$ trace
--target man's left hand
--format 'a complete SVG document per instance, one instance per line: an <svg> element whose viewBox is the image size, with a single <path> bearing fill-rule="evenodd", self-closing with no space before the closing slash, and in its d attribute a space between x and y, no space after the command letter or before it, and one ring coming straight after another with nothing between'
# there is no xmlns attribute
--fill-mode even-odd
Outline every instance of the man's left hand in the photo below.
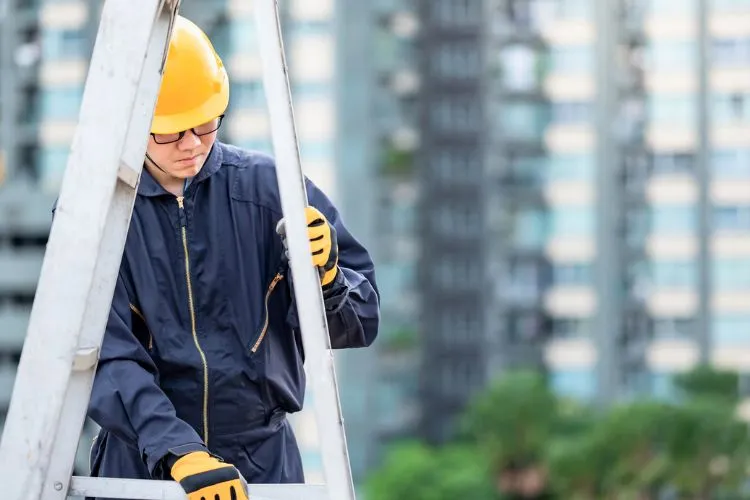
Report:
<svg viewBox="0 0 750 500"><path fill-rule="evenodd" d="M326 218L319 210L312 206L306 206L305 211L313 263L318 268L321 278L321 285L326 286L333 282L338 272L338 248L335 228L328 222ZM284 219L282 218L279 222L276 229L277 233L281 236L285 249L288 249Z"/></svg>

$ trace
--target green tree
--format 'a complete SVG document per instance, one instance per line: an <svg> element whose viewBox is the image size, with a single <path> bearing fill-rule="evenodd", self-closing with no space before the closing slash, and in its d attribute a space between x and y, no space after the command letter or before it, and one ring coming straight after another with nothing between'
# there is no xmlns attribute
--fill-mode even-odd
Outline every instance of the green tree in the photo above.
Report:
<svg viewBox="0 0 750 500"><path fill-rule="evenodd" d="M468 409L464 423L466 432L489 462L495 475L498 490L507 495L514 495L519 498L536 498L547 490L547 473L544 461L545 449L555 427L557 400L547 386L543 377L537 373L522 371L507 375L499 379L475 399Z"/></svg>
<svg viewBox="0 0 750 500"><path fill-rule="evenodd" d="M435 448L415 442L409 442L396 447L388 454L382 467L368 478L365 488L367 500L455 500L461 498L469 498L479 500L497 500L487 469L486 464L471 446L453 445L442 448Z"/></svg>
<svg viewBox="0 0 750 500"><path fill-rule="evenodd" d="M388 456L383 467L372 476L367 486L368 500L437 500L457 498L519 500L557 499L562 500L655 500L666 490L676 491L680 500L738 500L750 466L750 442L747 425L736 418L736 374L700 367L676 378L682 396L672 403L644 400L630 402L602 410L557 398L548 388L542 375L531 372L508 373L477 395L467 409L458 441L443 448L432 448L414 442L398 448Z"/></svg>
<svg viewBox="0 0 750 500"><path fill-rule="evenodd" d="M676 376L675 379L675 384L687 399L707 397L721 399L730 404L734 404L738 399L739 375L735 372L725 370L721 370L708 365L700 365L692 370Z"/></svg>
<svg viewBox="0 0 750 500"><path fill-rule="evenodd" d="M675 407L665 434L665 442L670 461L669 481L687 498L705 500L711 499L718 492L737 492L745 478L750 456L747 425L736 419L732 407L718 405L709 398L698 398Z"/></svg>

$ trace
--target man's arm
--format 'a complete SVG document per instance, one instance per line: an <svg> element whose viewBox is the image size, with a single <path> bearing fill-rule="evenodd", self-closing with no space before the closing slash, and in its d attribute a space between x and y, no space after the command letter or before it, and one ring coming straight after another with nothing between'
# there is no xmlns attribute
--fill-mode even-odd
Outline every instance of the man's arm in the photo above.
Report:
<svg viewBox="0 0 750 500"><path fill-rule="evenodd" d="M379 321L379 294L376 282L373 262L367 250L357 241L344 224L337 209L323 192L310 181L306 180L308 203L319 210L334 228L338 247L338 271L333 282L324 287L323 294L332 348L351 348L370 346L377 336ZM295 306L293 304L288 319L289 323L295 328L299 327Z"/></svg>
<svg viewBox="0 0 750 500"><path fill-rule="evenodd" d="M105 333L89 406L89 416L104 429L126 440L136 443L142 458L155 479L169 479L169 466L162 459L169 455L179 457L194 451L207 451L200 437L190 425L177 417L174 407L157 383L157 369L149 354L133 333L129 297L125 281L121 272L117 282L107 327Z"/></svg>

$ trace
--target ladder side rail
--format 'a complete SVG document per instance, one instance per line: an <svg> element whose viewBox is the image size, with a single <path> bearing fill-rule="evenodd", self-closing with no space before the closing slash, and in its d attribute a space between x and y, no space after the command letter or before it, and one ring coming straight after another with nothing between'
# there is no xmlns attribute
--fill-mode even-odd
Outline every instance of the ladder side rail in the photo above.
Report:
<svg viewBox="0 0 750 500"><path fill-rule="evenodd" d="M0 448L0 478L4 498L38 500L48 471L68 389L71 385L75 363L86 359L78 357L82 331L90 332L88 340L98 339L94 355L96 357L106 323L135 194L132 173L127 180L131 189L130 203L113 203L124 148L149 44L152 24L166 0L140 0L136 10L130 0L108 0L104 7L99 40L95 47L84 93L79 124L74 137L31 313L26 341L21 356ZM120 248L115 242L102 246L104 238L119 234ZM144 152L148 120L140 120L142 136ZM111 253L102 257L103 250Z"/></svg>
<svg viewBox="0 0 750 500"><path fill-rule="evenodd" d="M80 358L69 384L53 448L42 496L45 500L66 500L68 488L92 390L98 354L109 312L114 282L109 275L114 271L116 277L121 261L142 166L153 112L161 81L161 72L177 6L166 7L163 1L149 23L137 22L130 27L118 17L107 19L106 16L119 15L116 11L104 11L96 40L117 40L129 33L137 38L148 37L148 46L142 71L139 75L135 103L128 118L124 148L119 160L118 175L121 181L116 184L104 227L96 264L93 288L102 292L89 295L80 334L79 347ZM95 102L107 98L110 94L119 95L119 87L130 82L116 82L108 94L96 94L108 89L91 85L91 92ZM97 122L87 122L82 120L79 126L84 137L90 129L98 126ZM118 22L117 33L112 27L112 20ZM92 70L99 71L106 67L92 66ZM92 64L103 61L92 57ZM137 63L137 59L123 63Z"/></svg>
<svg viewBox="0 0 750 500"><path fill-rule="evenodd" d="M269 114L282 208L286 222L286 227L296 303L306 357L307 371L313 388L315 413L319 434L325 437L320 440L326 486L332 500L354 500L355 496L336 380L335 369L319 277L310 260L310 250L304 213L307 199L295 127L293 107L276 0L255 0L254 7L263 72L264 87Z"/></svg>
<svg viewBox="0 0 750 500"><path fill-rule="evenodd" d="M183 489L176 481L162 481L104 478L74 477L69 492L71 496L123 499L156 500L186 500L186 495ZM250 500L328 500L327 490L323 485L287 484L249 484Z"/></svg>

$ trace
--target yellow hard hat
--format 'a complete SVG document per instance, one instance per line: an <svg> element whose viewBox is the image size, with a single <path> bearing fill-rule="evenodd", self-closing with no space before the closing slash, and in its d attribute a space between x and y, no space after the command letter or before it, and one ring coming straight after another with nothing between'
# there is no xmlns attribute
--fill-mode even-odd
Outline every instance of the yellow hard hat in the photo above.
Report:
<svg viewBox="0 0 750 500"><path fill-rule="evenodd" d="M205 33L192 22L181 16L177 16L175 21L152 125L151 132L157 134L167 134L179 132L201 125L223 114L228 106L229 96L229 85L228 76L222 62Z"/></svg>

